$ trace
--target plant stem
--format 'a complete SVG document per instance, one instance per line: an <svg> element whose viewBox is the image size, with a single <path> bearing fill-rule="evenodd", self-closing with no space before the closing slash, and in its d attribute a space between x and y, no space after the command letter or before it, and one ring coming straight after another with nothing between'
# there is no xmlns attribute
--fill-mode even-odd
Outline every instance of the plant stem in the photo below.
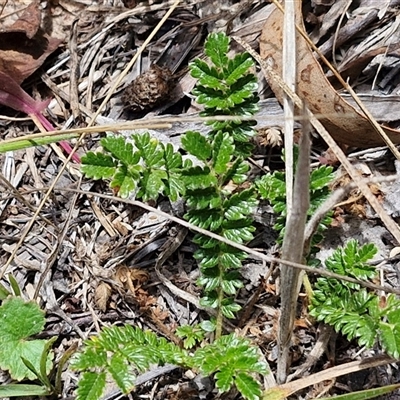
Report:
<svg viewBox="0 0 400 400"><path fill-rule="evenodd" d="M220 338L222 334L222 326L223 320L222 307L222 303L224 295L223 291L221 287L220 286L217 290L218 294L218 303L219 305L217 311L216 325L216 329L215 333L216 339ZM222 276L222 269L220 269L220 273Z"/></svg>

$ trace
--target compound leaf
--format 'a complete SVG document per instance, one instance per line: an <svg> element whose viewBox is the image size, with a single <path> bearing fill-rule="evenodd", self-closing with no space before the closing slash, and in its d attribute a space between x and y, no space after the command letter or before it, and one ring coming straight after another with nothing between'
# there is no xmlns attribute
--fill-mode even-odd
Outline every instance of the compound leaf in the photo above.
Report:
<svg viewBox="0 0 400 400"><path fill-rule="evenodd" d="M183 148L192 155L196 157L202 161L206 161L210 158L211 154L211 146L206 137L198 132L189 131L181 138L182 146Z"/></svg>
<svg viewBox="0 0 400 400"><path fill-rule="evenodd" d="M104 149L110 153L117 160L122 163L126 165L133 165L138 163L140 159L140 156L138 152L134 152L132 144L127 142L125 138L121 136L108 136L108 137L101 139L101 144Z"/></svg>
<svg viewBox="0 0 400 400"><path fill-rule="evenodd" d="M82 166L81 168L83 172L88 178L92 178L96 180L101 179L109 178L114 175L117 167L117 163L113 159L111 156L101 153L97 153L89 152L81 158Z"/></svg>
<svg viewBox="0 0 400 400"><path fill-rule="evenodd" d="M243 53L236 55L234 59L228 61L228 66L229 74L226 78L226 82L228 85L232 85L244 75L248 72L249 68L251 68L254 64L253 60L250 57L248 53Z"/></svg>
<svg viewBox="0 0 400 400"><path fill-rule="evenodd" d="M231 387L232 386L234 381L233 376L233 371L228 368L223 368L223 369L215 374L216 384L216 386L222 393L228 391Z"/></svg>
<svg viewBox="0 0 400 400"><path fill-rule="evenodd" d="M234 152L234 148L233 139L228 133L218 132L214 139L213 144L212 156L214 169L217 174L222 174L226 172L228 168L228 164Z"/></svg>
<svg viewBox="0 0 400 400"><path fill-rule="evenodd" d="M164 180L166 180L168 176L165 170L158 169L154 169L146 172L143 176L142 181L141 179L140 189L137 195L138 197L142 197L144 201L148 201L150 199L155 199L162 193L165 188Z"/></svg>
<svg viewBox="0 0 400 400"><path fill-rule="evenodd" d="M321 167L315 169L311 172L310 179L310 191L314 191L322 189L326 189L329 183L334 179L333 168L329 166L319 166Z"/></svg>
<svg viewBox="0 0 400 400"><path fill-rule="evenodd" d="M217 68L223 68L227 66L228 60L227 54L229 49L229 44L230 40L228 36L221 32L219 33L213 33L209 35L205 43L205 53L211 60Z"/></svg>
<svg viewBox="0 0 400 400"><path fill-rule="evenodd" d="M77 400L96 400L100 399L105 387L106 379L106 372L84 372L79 382L77 393Z"/></svg>
<svg viewBox="0 0 400 400"><path fill-rule="evenodd" d="M117 353L112 356L107 369L118 386L124 394L128 393L133 389L134 385L134 376L130 370L128 365L122 355Z"/></svg>
<svg viewBox="0 0 400 400"><path fill-rule="evenodd" d="M235 383L236 387L245 399L256 400L260 399L262 393L260 388L260 384L250 375L243 372L238 372L235 377Z"/></svg>

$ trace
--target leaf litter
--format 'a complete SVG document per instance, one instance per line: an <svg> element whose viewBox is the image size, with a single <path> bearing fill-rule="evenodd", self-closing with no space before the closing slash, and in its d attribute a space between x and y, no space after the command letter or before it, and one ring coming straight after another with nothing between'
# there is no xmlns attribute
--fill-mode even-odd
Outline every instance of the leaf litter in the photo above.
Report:
<svg viewBox="0 0 400 400"><path fill-rule="evenodd" d="M60 354L77 338L75 326L86 336L92 334L104 324L127 323L144 326L164 335L172 331L184 321L199 322L201 313L160 286L153 267L159 250L168 237L171 227L169 222L135 207L80 194L74 204L70 193L56 189L79 188L95 192L109 193L107 185L97 182L80 183L78 171L73 167L62 174L41 215L17 253L7 272L14 275L26 297L32 299L40 278L53 257L55 261L39 291L39 303L47 313L46 332L67 337L55 345ZM10 107L2 109L1 139L32 133L36 129L33 123L12 118L34 114L48 130L44 117L60 130L87 124L129 60L173 2L123 3L117 0L91 2L58 0L40 3L35 1L8 2L3 11L5 29L0 32L0 101ZM259 1L189 1L176 10L110 99L98 120L114 121L156 117L162 120L162 115L195 116L199 109L187 95L195 83L186 70L188 62L200 54L205 32L223 29L246 40L257 50L262 29L268 40L279 39L274 30L263 28L273 12L274 5ZM362 1L343 12L346 2L310 1L304 2L303 16L310 36L350 82L395 140L400 119L396 113L399 91L396 57L399 42L395 14L396 2L387 2L378 9L374 2ZM43 189L52 184L62 164L62 154L53 152L50 148L39 147L34 150L20 151L1 156L2 171L14 190L4 184L0 223L1 261L4 265L33 214L32 210L18 200L16 189L35 208L43 198ZM336 212L337 226L332 229L321 249L322 253L353 237L378 244L380 258L387 258L395 243L371 210L356 193L351 193ZM265 355L273 366L276 337L279 283L270 265L272 274L262 281L251 275L240 299L245 305L259 285L264 288L250 305L249 319L241 325L249 327L250 337L267 349ZM260 92L262 97L259 127L264 132L255 160L259 167L272 170L280 167L279 132L283 125L282 114L275 98L280 98L279 90L262 81ZM340 106L346 118L352 120L351 128L339 129L343 147L350 153L362 144L381 144L369 127L363 131L357 125L367 126L364 117L343 105L337 84L326 69L332 88L325 81L311 79L301 88L313 94L308 100L319 100L314 94L323 87L332 94L332 102L318 112L329 116L336 115ZM147 104L132 109L122 102L122 93L154 64L173 70L175 89L149 110ZM353 157L360 166L360 175L376 181L376 194L393 218L397 218L396 185L384 182L384 178L397 172L398 166L387 150L370 151ZM196 268L192 258L193 246L188 238L168 262L169 279L188 291L195 290ZM190 392L196 398L212 397L212 389L173 370L170 374L171 383L163 383L167 397L159 390L156 398L188 398ZM299 317L294 336L293 358L297 360L295 366L304 364L315 343L317 329ZM338 338L336 355L326 358L320 353L320 363L313 370L359 358L357 347ZM176 146L183 131L194 128L181 122L181 131L166 132L154 129L150 132ZM273 236L268 208L260 208L260 237ZM357 378L339 381L332 389L334 394L355 388ZM176 215L182 215L182 206L161 200L157 206ZM384 265L385 278L396 287L397 283L393 262ZM82 153L97 148L100 135L86 137ZM138 395L148 394L161 374L136 389ZM323 392L325 388L316 384L311 392L303 392L296 398L310 398ZM316 139L313 152L320 158L327 149ZM77 37L68 36L72 21L79 16ZM382 383L381 368L371 369L369 377ZM273 249L261 240L253 245L272 253ZM63 396L72 395L73 388L66 386ZM338 182L346 180L338 170ZM362 357L373 354L365 350ZM259 262L250 258L249 265ZM391 383L386 375L383 382ZM315 70L317 61L311 60Z"/></svg>

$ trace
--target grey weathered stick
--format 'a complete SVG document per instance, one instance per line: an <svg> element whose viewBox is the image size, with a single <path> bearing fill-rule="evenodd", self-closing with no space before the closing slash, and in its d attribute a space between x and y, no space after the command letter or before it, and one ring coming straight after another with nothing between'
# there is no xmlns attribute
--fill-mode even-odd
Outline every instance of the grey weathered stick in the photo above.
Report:
<svg viewBox="0 0 400 400"><path fill-rule="evenodd" d="M282 72L285 83L295 92L296 88L296 32L295 28L296 24L296 11L295 4L291 1L285 0L285 8L283 34L283 67ZM283 98L283 106L285 118L284 123L285 162L286 199L287 216L290 216L292 208L294 195L293 194L293 180L294 162L293 147L294 139L293 135L294 127L294 105L292 99L288 95L284 93Z"/></svg>
<svg viewBox="0 0 400 400"><path fill-rule="evenodd" d="M299 147L299 157L296 170L294 183L292 213L287 218L282 249L282 258L297 263L302 263L303 259L304 236L308 207L309 209L309 182L310 160L310 127L308 122L304 121L302 135ZM277 379L278 383L283 383L286 381L289 364L289 353L296 312L296 307L299 288L300 275L300 271L284 264L280 264L281 276L281 310L279 322L278 345L279 354L277 368Z"/></svg>

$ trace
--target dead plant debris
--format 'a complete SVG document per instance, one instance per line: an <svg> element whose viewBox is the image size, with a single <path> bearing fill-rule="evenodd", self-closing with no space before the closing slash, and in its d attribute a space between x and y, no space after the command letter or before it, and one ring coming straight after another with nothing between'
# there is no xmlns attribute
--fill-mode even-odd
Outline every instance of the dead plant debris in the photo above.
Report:
<svg viewBox="0 0 400 400"><path fill-rule="evenodd" d="M82 181L78 167L70 166L59 178L50 197L7 270L2 270L4 285L8 274L14 276L25 297L31 299L46 267L53 262L40 290L38 301L47 314L46 336L60 336L55 345L57 354L61 355L83 337L89 337L106 325L127 323L151 329L177 343L181 343L174 333L177 326L202 322L202 311L170 292L159 280L154 267L171 229L171 224L159 216L118 202L81 195L74 201L66 189L82 188L91 192L111 193L104 182ZM3 83L9 78L36 103L38 109L58 130L83 127L90 121L120 74L171 5L172 1L99 0L15 1L1 0L0 65L1 140L25 135L43 129L25 116L24 108L13 106ZM98 123L153 117L158 114L180 117L197 115L201 109L189 96L195 82L187 70L188 63L201 53L205 35L218 29L242 38L265 57L272 58L279 67L283 17L272 3L259 0L194 0L182 2L144 51L97 118ZM400 84L399 63L400 33L398 16L400 1L338 1L304 0L301 20L311 39L356 91L393 141L400 142ZM47 146L1 154L0 239L0 265L5 265L48 188L53 183L62 166L66 154ZM315 54L303 45L299 59L299 91L347 153L384 143L363 114L343 99L349 97ZM245 306L254 292L259 293L241 325L243 334L257 342L273 369L276 361L277 320L279 313L279 280L274 266L262 265L250 259L245 285L238 300ZM335 211L334 224L321 247L321 258L351 237L377 244L380 258L387 258L394 242L355 187ZM351 359L356 360L371 354L340 337L325 341L315 362L309 363L322 332L308 319L306 303L299 302L299 313L294 333L293 374L298 369L305 376ZM276 99L281 100L281 91L260 74L259 153L255 155L256 173L280 168L283 124L282 113ZM215 395L212 383L173 368L138 386L135 398L172 399L213 399ZM399 163L383 148L355 154L352 160L375 181L370 188L392 218L398 221L400 182L386 183L384 177L399 172ZM293 399L306 399L380 385L382 370L387 383L399 381L399 370L391 366L370 369L367 377L326 381L294 395ZM192 256L194 248L189 236L165 264L169 280L192 296L198 296L196 264ZM257 221L260 240L255 244L263 251L273 255L275 248L268 245L274 219L264 217L272 211L266 207ZM177 145L182 131L205 129L199 125L177 124L168 132L155 129L149 132ZM337 160L319 139L314 138L313 158L336 166ZM63 399L74 395L76 377L70 372L64 376ZM97 149L100 133L85 137L80 153ZM394 286L399 286L394 265L387 263L382 277ZM179 214L179 206L161 200L155 207ZM349 184L346 176L340 175L337 188ZM8 374L1 373L0 383L8 382ZM77 24L76 35L69 34L73 22Z"/></svg>

